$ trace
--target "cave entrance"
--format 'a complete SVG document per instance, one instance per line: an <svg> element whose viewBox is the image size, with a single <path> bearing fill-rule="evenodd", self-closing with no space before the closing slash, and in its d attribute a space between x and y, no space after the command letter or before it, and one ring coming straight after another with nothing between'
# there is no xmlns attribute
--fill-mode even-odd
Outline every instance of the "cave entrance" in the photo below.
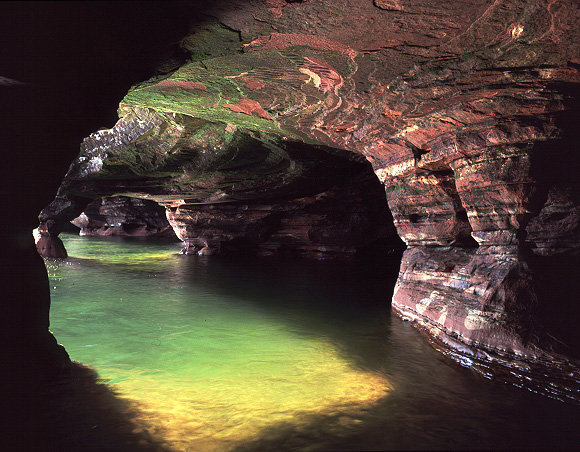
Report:
<svg viewBox="0 0 580 452"><path fill-rule="evenodd" d="M340 410L342 419L325 434L332 438L346 423L357 426L356 411L384 400L391 390L391 381L381 370L389 355L385 348L391 320L390 302L404 246L396 234L382 186L366 162L353 164L347 178L328 185L323 191L299 198L168 208L168 216L179 216L188 233L200 231L199 237L208 242L220 240L218 255L209 257L197 252L192 256L179 256L177 242L153 237L142 239L130 235L122 222L150 221L141 205L137 216L130 198L97 199L75 222L92 234L61 234L70 257L65 260L47 261L53 302L51 331L63 342L72 358L93 367L131 404L132 424L144 429L152 425L156 432L147 441L157 440L173 446L187 442L189 447L202 451L209 445L234 444L258 440L265 428L305 424L314 431L325 431L324 420L332 410ZM224 419L233 416L237 419L225 432ZM267 222L255 212L275 213ZM245 242L230 239L236 233L248 237ZM102 225L104 238L95 233L94 225ZM269 226L256 235L257 224ZM110 237L112 228L122 237ZM148 204L157 213L159 205ZM414 341L424 343L418 334Z"/></svg>
<svg viewBox="0 0 580 452"><path fill-rule="evenodd" d="M10 356L4 362L17 367L24 356L29 365L17 375L29 378L44 366L50 367L50 372L60 372L61 356L56 357L52 339L45 338L48 328L48 289L53 299L51 327L57 338L65 344L73 358L94 365L99 372L106 372L108 365L95 355L95 360L81 357L77 350L90 353L109 349L102 356L113 358L114 364L126 369L140 370L147 381L158 380L159 373L167 363L173 362L182 364L182 369L187 370L187 363L172 360L176 338L189 336L199 340L190 325L178 325L180 314L191 308L184 297L172 290L182 284L192 288L183 278L185 274L170 265L162 271L150 263L169 263L176 252L167 253L155 251L147 259L143 259L143 253L128 251L122 254L118 249L110 253L103 253L103 243L109 244L110 239L82 237L84 242L91 244L96 254L77 255L75 245L66 240L71 256L67 261L49 261L50 287L46 282L46 274L42 270L43 264L35 253L33 244L17 240L9 248L12 265L26 269L11 286L17 296L9 296L3 305L6 309L4 318L15 319L15 325L4 329L3 343L14 345ZM123 19L133 14L133 5L125 7L120 12L117 6L111 7L108 12L98 11L98 14L81 14L84 20L77 22L63 6L49 5L49 17L54 18L64 32L58 34L58 39L50 40L54 33L48 32L41 25L52 21L45 21L46 8L41 8L40 13L34 15L33 26L23 26L19 28L34 33L36 54L26 62L26 73L37 77L32 82L39 82L39 88L27 97L27 107L35 111L21 115L20 98L13 104L17 107L14 122L8 127L18 143L14 148L15 164L9 169L16 168L18 183L9 193L15 193L8 200L19 208L9 211L20 213L26 205L26 213L14 221L16 231L28 231L35 222L36 216L58 185L59 174L64 174L72 158L78 149L78 142L89 132L102 126L102 118L114 118L114 113L111 108L125 92L130 84L148 78L151 68L156 62L149 60L149 56L156 53L150 50L157 47L158 43L152 43L150 38L159 36L174 37L174 32L169 33L165 28L180 29L170 21L163 20L163 16L148 14L152 24L165 24L161 33L145 33L144 39L132 39L132 32L128 26L132 21ZM354 191L348 203L350 210L343 210L337 197L327 203L326 224L318 223L315 210L310 212L311 225L317 227L310 233L302 227L300 239L317 242L316 248L301 248L291 241L293 234L281 232L275 241L289 241L278 248L283 254L322 253L325 257L330 251L340 255L345 247L348 254L376 252L379 243L387 243L390 236L381 232L381 228L392 229L387 220L373 221L372 216L388 218L386 203L383 210L371 208L378 198L384 200L383 188L375 181L377 197L371 201L354 186L350 188ZM72 406L61 410L62 400L40 414L42 423L49 419L49 433L44 436L34 428L40 423L29 420L38 413L29 411L21 424L27 427L26 435L35 437L43 447L53 442L54 431L71 433L66 439L58 438L57 443L67 443L61 450L85 450L89 435L91 444L110 444L99 437L98 432L110 425L107 414L113 411L106 408L97 415L100 399L91 397L85 407L73 406L71 412L80 414L76 420L69 415L58 417ZM351 389L364 389L360 392L363 398L375 399L383 395L384 381L365 376L363 380L356 374L352 374L343 361L330 359L323 362L328 371L327 377L337 373L332 370L344 371L347 385L342 385L338 398L359 393ZM152 284L162 290L156 304L160 311L168 310L178 314L173 320L157 324L157 332L145 333L144 325L151 325L152 318L141 307L148 297ZM336 300L356 300L360 304L365 304L349 287L348 275L336 269L335 280L325 286ZM145 346L148 355L162 358L156 365L138 366L134 358L134 347L137 342ZM216 338L208 332L214 330L224 332L223 323L217 322L215 315L198 318L209 326L206 342L210 346ZM268 283L267 297L263 297L264 302L281 293L287 298L288 291L275 286L270 281L257 281L256 285ZM382 267L378 265L364 277L374 276L371 280L380 288L382 300L389 297L384 291L385 278L374 278ZM76 437L77 432L71 426L81 419L105 421L93 423L86 431L82 430L81 438ZM108 221L110 226L114 223L126 223L119 229L128 234L134 234L139 228L135 228L136 223L123 218L119 221ZM204 274L203 257L189 260L189 270L198 275ZM298 269L307 281L310 277L316 280L321 267L314 267L311 272L304 272L310 265L303 265ZM67 62L66 51L58 53L59 65L52 58L55 49L66 49L72 44L76 48ZM76 124L76 118L89 113L89 117L82 120L82 126L66 137L69 124ZM72 28L79 33L73 33L76 37L91 36L83 46L76 40L70 40L67 31ZM357 310L346 307L337 310L354 314L341 316L343 324L353 320ZM246 332L251 339L246 344L261 343L268 344L268 339L260 340L253 335L251 327ZM79 60L87 64L81 65L80 76L75 76L75 90L69 93L71 74L79 74ZM330 350L333 356L343 357L343 352L336 353L338 346L320 350L323 357ZM264 303L262 307L250 309L259 320L268 304ZM60 320L70 321L71 330L65 335ZM142 275L138 283L128 284L128 275ZM81 392L94 389L98 392L103 390L89 384L86 379L87 386L80 388ZM235 380L240 370L239 366L233 368L228 378ZM332 193L319 192L323 196L318 200L313 197L312 202L323 202L324 195L332 199ZM129 288L126 292L133 296L132 303L118 293ZM240 242L228 241L225 249L240 247ZM228 308L235 315L240 312L236 304L229 303ZM22 123L37 125L38 130L22 129ZM280 219L279 224L296 226L288 215L288 220ZM119 335L129 325L135 326L134 334L127 333ZM115 337L107 333L106 325L114 325ZM141 68L136 72L127 76L131 64ZM320 293L320 290L309 290L306 284L301 293ZM278 330L269 329L267 338L275 338ZM332 312L330 298L325 296L327 312ZM100 333L97 341L88 336L88 332ZM248 326L256 325L246 316L239 316L239 320L248 320ZM276 282L275 276L288 274L278 270L270 277ZM203 371L205 362L198 360L195 366ZM147 241L139 241L140 250L147 249ZM296 296L294 300L307 302L313 299ZM327 188L339 192L344 189L350 197L349 188ZM351 266L350 274L357 275L358 266ZM138 309L131 314L126 309L129 304ZM360 180L373 181L374 175L369 174ZM69 270L80 270L76 275L64 274ZM78 50L89 50L89 54L79 55ZM15 18L32 16L25 14L14 14ZM46 85L43 77L50 73L50 79ZM308 394L319 399L322 392ZM180 387L172 387L173 394L179 393ZM31 169L31 161L35 162L32 175L27 172ZM170 345L160 353L160 344ZM293 219L299 219L297 206ZM208 301L207 297L202 296L200 304ZM229 323L232 328L236 325L235 318ZM57 138L54 129L63 131ZM190 344L192 350L197 348L193 340ZM151 13L156 7L144 7ZM143 8L139 8L139 17L143 17ZM398 261L391 274L396 275ZM388 303L384 302L382 307L388 311ZM71 337L81 341L74 345ZM244 281L238 280L236 286L240 287ZM65 293L68 300L58 298ZM41 96L34 98L36 92L42 92ZM95 24L87 28L83 28L87 23ZM133 61L143 57L148 61ZM63 155L63 149L68 149L68 155ZM306 403L305 397L296 400ZM221 416L232 415L230 410ZM351 241L345 245L344 237ZM301 394L299 390L289 395ZM31 195L38 198L31 202ZM172 299L173 304L163 303ZM320 325L324 316L319 315ZM21 49L15 55L24 54ZM25 61L16 57L13 61ZM293 284L287 284L284 288L290 288ZM286 310L285 314L292 314L291 310ZM122 30L121 36L114 34ZM115 340L119 348L112 345ZM105 294L98 291L105 288ZM209 397L212 403L217 399ZM110 276L111 268L115 277ZM167 12L171 8L161 8ZM27 173L21 173L21 169L25 169ZM167 280L163 276L174 277ZM249 249L246 243L242 248ZM286 351L280 346L281 353ZM109 18L114 18L111 25ZM103 35L103 28L108 32ZM134 35L143 34L138 31Z"/></svg>
<svg viewBox="0 0 580 452"><path fill-rule="evenodd" d="M349 258L359 254L401 252L403 245L397 234L387 202L384 188L365 159L354 153L296 142L281 142L276 144L261 142L243 133L234 143L217 150L208 149L207 156L205 150L192 152L178 148L159 168L142 175L130 174L130 164L120 165L111 157L113 169L85 179L82 172L86 159L83 154L73 163L54 201L42 211L37 243L40 253L57 248L58 235L70 221L81 229L81 235L148 236L176 236L184 243L183 254L237 254L267 256L281 255L319 259ZM95 134L83 142L84 153L90 153L93 140L102 148L105 141L117 142L117 134L122 134L125 122L121 119L106 139ZM175 173L172 177L160 176L170 169ZM96 194L110 194L92 201ZM125 196L110 196L125 192Z"/></svg>

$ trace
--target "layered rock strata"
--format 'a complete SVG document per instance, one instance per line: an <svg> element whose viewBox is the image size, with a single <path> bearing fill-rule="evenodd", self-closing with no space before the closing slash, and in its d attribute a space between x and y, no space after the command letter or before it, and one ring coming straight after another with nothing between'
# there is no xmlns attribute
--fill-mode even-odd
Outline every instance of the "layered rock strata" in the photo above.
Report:
<svg viewBox="0 0 580 452"><path fill-rule="evenodd" d="M80 229L80 235L115 236L160 237L174 237L175 235L165 216L165 209L154 202L137 198L117 197L110 197L106 198L100 198L90 203L81 214L70 222Z"/></svg>
<svg viewBox="0 0 580 452"><path fill-rule="evenodd" d="M283 255L318 259L349 258L360 252L365 253L377 247L384 250L398 250L401 246L387 208L383 190L370 170L344 184L336 185L325 191L312 196L274 202L225 203L200 206L176 201L164 203L167 208L167 216L176 234L185 244L182 254L194 254L207 255L221 253L240 253L266 256Z"/></svg>
<svg viewBox="0 0 580 452"><path fill-rule="evenodd" d="M523 361L548 367L563 378L548 392L559 398L580 398L578 362L559 353L563 336L545 324L546 312L574 301L548 299L538 274L543 260L554 256L578 266L580 221L578 133L574 125L580 82L580 34L576 26L580 12L573 1L537 1L437 2L411 0L363 2L335 1L290 2L265 0L213 6L211 25L184 41L184 48L205 50L172 74L145 82L133 88L119 105L119 121L113 129L96 132L85 140L53 204L41 214L43 237L55 236L59 223L90 198L120 194L154 200L167 206L169 220L192 252L211 253L244 238L262 250L270 249L272 214L287 215L287 225L310 235L315 222L304 207L324 210L323 204L307 201L362 173L351 165L366 158L384 187L397 232L407 245L392 303L395 312L422 327L434 338L454 350L454 354L508 367ZM231 233L229 224L237 214L249 218L245 229ZM221 37L215 55L206 43L210 32ZM528 379L526 365L516 365L515 378ZM297 227L291 218L310 218ZM273 209L280 198L287 201L283 208ZM208 227L211 219L219 228Z"/></svg>

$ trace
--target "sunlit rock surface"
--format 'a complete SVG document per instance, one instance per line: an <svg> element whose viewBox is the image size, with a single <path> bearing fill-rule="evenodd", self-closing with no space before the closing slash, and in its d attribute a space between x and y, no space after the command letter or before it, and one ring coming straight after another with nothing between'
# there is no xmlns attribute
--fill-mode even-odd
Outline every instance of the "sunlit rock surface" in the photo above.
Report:
<svg viewBox="0 0 580 452"><path fill-rule="evenodd" d="M547 296L540 276L544 263L555 255L569 266L578 266L580 218L578 131L575 123L580 79L580 12L575 1L461 1L427 2L419 0L377 1L255 1L218 4L207 8L208 21L181 42L191 59L174 72L135 85L119 104L119 121L112 129L98 131L86 138L53 203L41 215L40 237L56 237L61 223L79 215L90 200L105 196L121 195L152 200L166 206L170 223L186 245L185 253L213 254L224 249L253 249L265 254L291 247L295 253L316 256L352 251L388 236L386 223L374 223L376 190L363 184L366 158L384 189L398 234L407 245L393 299L394 312L420 325L432 337L464 355L477 352L478 359L503 365L522 360L543 365L567 377L554 384L554 396L578 398L578 345L568 342L551 319L574 300Z"/></svg>

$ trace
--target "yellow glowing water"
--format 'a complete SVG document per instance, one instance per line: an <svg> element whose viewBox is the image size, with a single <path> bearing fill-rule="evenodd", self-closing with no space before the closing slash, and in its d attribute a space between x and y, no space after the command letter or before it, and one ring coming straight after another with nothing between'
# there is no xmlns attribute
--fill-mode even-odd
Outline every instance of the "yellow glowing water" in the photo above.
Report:
<svg viewBox="0 0 580 452"><path fill-rule="evenodd" d="M550 401L504 385L494 385L443 359L411 325L390 316L389 302L398 263L317 263L235 259L177 255L180 243L66 236L64 240L71 257L60 261L47 261L52 293L51 329L73 359L94 367L105 381L126 401L118 426L132 421L138 440L162 445L166 451L219 451L248 452L336 450L467 449L547 449L576 450L580 440L580 408ZM102 429L102 445L116 441L114 434ZM383 272L384 266L393 265L391 272ZM109 450L123 450L124 445Z"/></svg>
<svg viewBox="0 0 580 452"><path fill-rule="evenodd" d="M236 444L257 437L267 428L288 423L299 424L314 415L332 416L336 432L357 428L362 411L388 395L393 388L385 375L356 365L325 335L305 334L286 316L289 312L270 311L247 296L206 284L207 263L202 260L193 267L184 263L199 258L178 256L175 244L154 245L138 242L108 242L104 240L66 236L65 241L71 258L63 262L47 262L52 289L52 330L74 359L94 367L121 395L133 401L139 409L137 429L145 429L174 450L193 451L212 451L229 450ZM198 277L188 281L188 269ZM242 285L255 283L247 279L238 281ZM298 291L294 296L305 296L304 291Z"/></svg>

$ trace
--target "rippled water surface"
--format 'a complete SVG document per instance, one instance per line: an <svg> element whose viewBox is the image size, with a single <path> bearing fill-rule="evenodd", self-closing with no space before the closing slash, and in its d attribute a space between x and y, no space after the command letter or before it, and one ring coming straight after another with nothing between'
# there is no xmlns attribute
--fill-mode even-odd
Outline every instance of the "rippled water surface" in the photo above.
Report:
<svg viewBox="0 0 580 452"><path fill-rule="evenodd" d="M74 360L93 366L115 391L138 407L135 428L145 431L174 451L279 450L359 450L516 448L521 449L577 449L580 444L580 409L485 380L439 356L413 327L390 314L389 303L398 263L386 260L363 265L359 262L318 262L235 259L178 255L179 242L63 236L70 258L47 262L52 294L51 329Z"/></svg>

